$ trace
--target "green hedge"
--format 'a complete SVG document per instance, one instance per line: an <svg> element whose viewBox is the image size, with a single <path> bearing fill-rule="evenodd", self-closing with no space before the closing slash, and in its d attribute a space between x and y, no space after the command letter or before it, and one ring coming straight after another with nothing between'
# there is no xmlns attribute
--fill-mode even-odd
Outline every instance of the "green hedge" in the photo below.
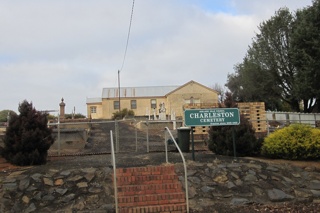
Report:
<svg viewBox="0 0 320 213"><path fill-rule="evenodd" d="M261 151L261 154L267 157L273 158L290 159L295 160L318 159L320 158L320 129L313 128L307 125L299 124L292 124L292 125L276 131L265 138Z"/></svg>

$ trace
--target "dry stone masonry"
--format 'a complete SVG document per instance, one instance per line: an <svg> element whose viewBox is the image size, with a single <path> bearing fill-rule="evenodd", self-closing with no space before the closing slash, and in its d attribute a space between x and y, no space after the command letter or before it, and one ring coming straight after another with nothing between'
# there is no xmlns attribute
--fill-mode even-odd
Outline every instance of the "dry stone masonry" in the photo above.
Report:
<svg viewBox="0 0 320 213"><path fill-rule="evenodd" d="M297 167L286 164L271 164L256 160L240 158L236 161L231 158L223 157L208 153L197 153L196 161L192 161L191 154L186 152L188 175L190 212L219 212L222 208L234 211L244 206L259 204L275 205L281 203L303 203L320 204L320 170L312 166L302 167ZM86 157L69 158L65 161L59 161L59 167L52 166L53 162L49 162L47 166L31 167L9 172L4 171L0 172L0 212L7 213L56 212L60 213L85 212L115 212L113 181L112 175L113 171L110 167L110 156L106 155L91 156L89 161ZM123 201L121 208L125 208L124 203L131 199L124 195L134 194L138 191L146 195L149 190L151 202L159 202L159 199L155 199L154 194L167 189L168 196L163 202L167 202L167 198L183 200L185 195L179 194L181 189L184 193L184 180L183 167L182 163L176 163L171 168L174 180L180 180L182 187L179 182L164 183L161 187L158 182L147 186L136 182L130 185L125 185L134 179L132 171L138 171L142 174L143 169L129 169L133 167L141 167L145 169L145 177L139 177L144 181L164 180L156 176L150 177L150 172L146 166L163 164L160 159L164 158L164 153L149 153L151 154L129 156L128 154L118 155L117 162L119 166L118 174L122 174L119 180L119 196L119 202ZM169 160L179 162L179 157L177 153L170 153ZM145 198L140 198L136 197L133 199L145 204ZM184 210L171 209L172 212L184 212ZM170 180L170 172L166 171L168 177ZM164 175L159 170L158 175ZM157 172L153 171L155 176Z"/></svg>

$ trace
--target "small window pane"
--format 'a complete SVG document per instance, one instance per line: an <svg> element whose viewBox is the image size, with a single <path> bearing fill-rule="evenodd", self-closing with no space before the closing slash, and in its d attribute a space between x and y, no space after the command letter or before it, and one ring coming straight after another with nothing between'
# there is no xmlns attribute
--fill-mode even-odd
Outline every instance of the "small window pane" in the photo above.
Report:
<svg viewBox="0 0 320 213"><path fill-rule="evenodd" d="M119 101L114 101L114 109L119 109Z"/></svg>
<svg viewBox="0 0 320 213"><path fill-rule="evenodd" d="M92 113L96 113L96 107L90 107L91 114Z"/></svg>
<svg viewBox="0 0 320 213"><path fill-rule="evenodd" d="M194 98L192 97L190 97L190 104L194 104Z"/></svg>
<svg viewBox="0 0 320 213"><path fill-rule="evenodd" d="M131 109L137 109L137 104L136 100L131 100Z"/></svg>
<svg viewBox="0 0 320 213"><path fill-rule="evenodd" d="M151 108L153 109L157 108L156 99L151 99Z"/></svg>

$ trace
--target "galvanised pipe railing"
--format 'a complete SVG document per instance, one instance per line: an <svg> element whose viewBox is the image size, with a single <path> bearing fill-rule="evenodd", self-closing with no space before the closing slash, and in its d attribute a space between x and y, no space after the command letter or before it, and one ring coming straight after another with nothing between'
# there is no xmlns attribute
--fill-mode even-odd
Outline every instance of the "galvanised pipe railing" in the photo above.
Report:
<svg viewBox="0 0 320 213"><path fill-rule="evenodd" d="M184 177L185 181L186 198L186 201L187 213L189 213L189 205L188 188L187 172L187 168L186 164L185 159L182 152L179 147L172 134L168 127L165 127L165 129L169 134L175 145L181 156L183 163L184 167L185 179ZM165 149L166 155L166 163L168 163L168 153L167 142L165 139L165 147L166 151Z"/></svg>

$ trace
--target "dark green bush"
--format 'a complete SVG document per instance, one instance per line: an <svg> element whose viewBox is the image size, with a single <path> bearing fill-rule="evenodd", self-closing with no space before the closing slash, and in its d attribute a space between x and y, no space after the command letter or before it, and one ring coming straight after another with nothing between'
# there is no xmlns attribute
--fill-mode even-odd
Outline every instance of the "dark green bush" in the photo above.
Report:
<svg viewBox="0 0 320 213"><path fill-rule="evenodd" d="M126 108L122 109L120 112L118 111L114 113L113 114L112 119L114 120L118 119L122 119L126 117L132 117L134 116L134 112L133 110L129 110Z"/></svg>
<svg viewBox="0 0 320 213"><path fill-rule="evenodd" d="M7 122L8 117L8 113L11 115L9 116L16 114L14 111L10 110L3 110L1 111L0 112L0 122Z"/></svg>
<svg viewBox="0 0 320 213"><path fill-rule="evenodd" d="M264 156L272 158L291 159L295 160L312 159L320 159L320 129L313 128L307 125L299 124L294 124L276 131L265 138L262 148L261 152Z"/></svg>
<svg viewBox="0 0 320 213"><path fill-rule="evenodd" d="M19 106L19 115L14 114L10 117L9 126L6 131L4 139L4 147L0 149L0 154L8 161L16 165L24 166L25 165L38 165L46 163L47 152L51 145L53 144L54 140L51 134L52 132L47 125L47 114L37 111L33 108L32 103L28 103L27 101L23 101Z"/></svg>
<svg viewBox="0 0 320 213"><path fill-rule="evenodd" d="M240 115L240 125L234 126L212 126L209 131L209 140L208 145L209 149L215 153L215 154L232 156L234 155L233 146L233 135L232 130L234 127L235 134L236 156L254 156L259 154L261 146L261 141L255 137L255 132L251 124L247 119Z"/></svg>
<svg viewBox="0 0 320 213"><path fill-rule="evenodd" d="M80 113L75 113L77 114L65 114L65 119L73 119L71 118L75 119L86 118L86 116Z"/></svg>

